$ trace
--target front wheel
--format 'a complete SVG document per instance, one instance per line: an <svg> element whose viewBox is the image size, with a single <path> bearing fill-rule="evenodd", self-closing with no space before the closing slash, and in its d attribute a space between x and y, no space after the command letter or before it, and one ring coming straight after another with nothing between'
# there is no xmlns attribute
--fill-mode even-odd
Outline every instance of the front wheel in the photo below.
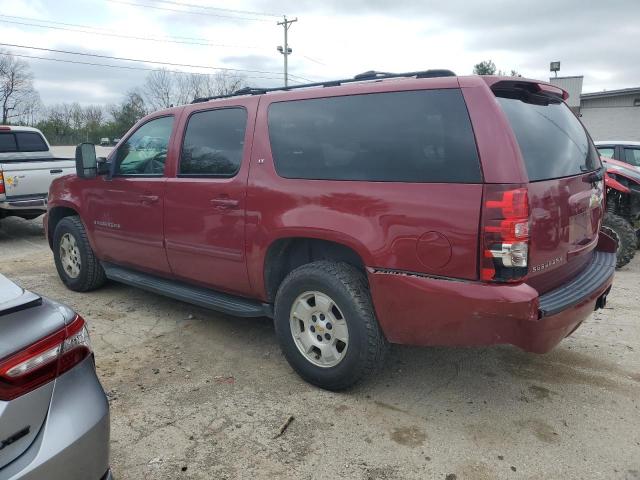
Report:
<svg viewBox="0 0 640 480"><path fill-rule="evenodd" d="M618 245L616 253L617 258L616 267L619 268L629 263L635 254L637 240L635 231L630 223L620 216L606 212L601 228L604 232L616 240Z"/></svg>
<svg viewBox="0 0 640 480"><path fill-rule="evenodd" d="M61 279L68 288L75 291L84 292L98 288L104 284L106 277L103 269L90 246L84 226L78 216L70 216L62 219L55 228L53 242L53 250L56 268Z"/></svg>
<svg viewBox="0 0 640 480"><path fill-rule="evenodd" d="M387 349L387 343L376 319L366 279L360 271L349 264L324 261L319 261L298 267L286 277L278 291L275 304L275 328L284 355L294 370L304 379L310 383L329 390L341 390L352 386L377 369L381 364Z"/></svg>

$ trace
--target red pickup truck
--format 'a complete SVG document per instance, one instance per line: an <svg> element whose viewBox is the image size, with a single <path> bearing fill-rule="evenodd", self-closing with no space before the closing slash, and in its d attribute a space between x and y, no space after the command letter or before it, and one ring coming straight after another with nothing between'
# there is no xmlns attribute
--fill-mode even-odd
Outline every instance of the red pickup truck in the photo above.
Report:
<svg viewBox="0 0 640 480"><path fill-rule="evenodd" d="M153 113L134 126L107 159L96 160L94 146L85 143L77 148L77 175L57 179L50 188L45 226L61 280L72 290L87 291L100 287L107 278L230 314L273 317L281 348L293 368L306 380L327 389L347 388L381 365L388 342L418 345L477 345L512 344L531 352L547 352L605 303L614 275L616 242L599 232L603 211L603 169L591 138L564 102L567 93L545 82L503 77L459 77L444 69L395 75L370 72L352 79L278 89L250 89Z"/></svg>

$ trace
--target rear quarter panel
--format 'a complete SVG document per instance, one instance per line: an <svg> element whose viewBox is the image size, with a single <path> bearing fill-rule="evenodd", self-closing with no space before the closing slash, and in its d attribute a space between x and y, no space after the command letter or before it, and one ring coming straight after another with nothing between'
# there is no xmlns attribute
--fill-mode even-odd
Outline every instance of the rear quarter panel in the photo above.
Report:
<svg viewBox="0 0 640 480"><path fill-rule="evenodd" d="M355 250L368 267L392 269L469 279L477 279L478 232L482 190L482 184L452 184L314 180L282 178L277 174L270 145L268 127L268 109L270 104L281 99L291 100L353 94L347 87L308 90L294 93L266 95L261 98L254 137L247 196L247 258L249 275L256 297L266 298L264 280L264 261L269 246L279 238L294 237L317 238L343 244ZM360 87L354 92L358 94L430 88L458 88L457 80L453 77L425 80L406 80L393 85L372 83L365 88ZM440 261L424 264L418 256L418 240L424 235L430 236L434 231L443 234L450 246L449 253L437 252Z"/></svg>

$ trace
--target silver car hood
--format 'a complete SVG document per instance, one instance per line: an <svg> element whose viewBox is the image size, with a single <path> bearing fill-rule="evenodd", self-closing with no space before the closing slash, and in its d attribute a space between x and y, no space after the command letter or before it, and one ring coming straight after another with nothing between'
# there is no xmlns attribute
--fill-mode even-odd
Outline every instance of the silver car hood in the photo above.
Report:
<svg viewBox="0 0 640 480"><path fill-rule="evenodd" d="M39 303L42 299L37 295L23 289L5 277L4 275L0 274L0 315L4 314Z"/></svg>

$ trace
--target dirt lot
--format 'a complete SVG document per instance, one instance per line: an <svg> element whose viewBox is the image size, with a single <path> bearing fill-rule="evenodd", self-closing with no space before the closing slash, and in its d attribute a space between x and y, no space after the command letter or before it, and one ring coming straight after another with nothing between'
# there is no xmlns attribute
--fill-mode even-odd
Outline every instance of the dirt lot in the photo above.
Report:
<svg viewBox="0 0 640 480"><path fill-rule="evenodd" d="M100 378L110 398L112 411L112 463L117 479L347 478L366 479L640 479L640 258L619 272L606 310L599 312L552 353L544 356L528 355L510 347L455 349L394 347L382 374L346 394L327 393L305 384L291 371L278 350L272 324L268 319L248 320L217 314L122 285L111 284L92 294L79 294L66 290L58 278L39 222L7 219L0 223L1 271L26 287L72 305L90 321ZM290 414L296 417L280 438L273 438Z"/></svg>

